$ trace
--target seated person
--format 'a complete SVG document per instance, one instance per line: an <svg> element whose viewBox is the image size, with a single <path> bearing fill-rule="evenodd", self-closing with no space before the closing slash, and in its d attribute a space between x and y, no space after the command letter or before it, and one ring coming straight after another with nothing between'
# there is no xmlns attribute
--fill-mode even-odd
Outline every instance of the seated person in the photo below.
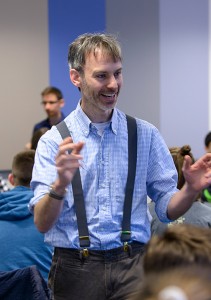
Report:
<svg viewBox="0 0 211 300"><path fill-rule="evenodd" d="M206 300L210 299L211 291L211 287L210 283L211 277L211 272L210 268L199 266L194 265L187 267L181 267L171 270L165 271L159 274L158 277L156 273L147 275L144 279L140 284L140 291L130 298L128 300Z"/></svg>
<svg viewBox="0 0 211 300"><path fill-rule="evenodd" d="M30 188L30 183L32 175L32 167L33 169L35 150L26 150L15 155L12 165L12 173L7 176L14 188L9 191L0 194L0 245L1 243L0 252L0 271L11 271L15 269L24 268L35 264L45 280L47 280L52 258L52 247L48 246L44 241L44 236L35 228L33 217L29 211L28 206L30 200L33 196L33 192Z"/></svg>
<svg viewBox="0 0 211 300"><path fill-rule="evenodd" d="M189 224L177 224L177 225L169 227L160 235L153 235L149 241L146 245L145 250L143 257L143 267L145 275L155 273L158 275L165 270L167 271L174 268L181 266L192 266L192 264L197 264L211 267L211 228L206 228L200 227Z"/></svg>
<svg viewBox="0 0 211 300"><path fill-rule="evenodd" d="M49 86L44 89L41 94L42 98L41 104L42 104L47 115L47 118L34 125L32 136L35 132L35 131L41 128L45 127L49 129L54 125L55 125L62 121L65 117L61 109L64 107L65 103L62 92L57 88L52 86ZM31 149L31 144L30 142L25 145L26 149Z"/></svg>
<svg viewBox="0 0 211 300"><path fill-rule="evenodd" d="M194 201L192 205L188 211L182 216L176 220L172 222L168 223L163 223L159 220L155 211L155 203L151 202L148 204L149 210L152 217L151 224L151 231L152 235L155 234L160 234L168 227L177 224L187 223L192 224L203 227L211 227L211 208L204 204L203 204L199 195L195 202ZM174 161L178 174L178 182L177 186L179 190L182 188L185 182L184 176L182 170L184 159L184 155L188 155L192 158L193 164L195 160L191 152L191 149L189 145L185 145L182 147L174 147L170 148L170 152Z"/></svg>
<svg viewBox="0 0 211 300"><path fill-rule="evenodd" d="M209 204L210 207L211 199L211 186L210 186L208 187L202 191L202 195L201 198L204 203ZM211 132L208 132L206 136L205 137L204 142L205 150L208 154L209 153L211 152Z"/></svg>
<svg viewBox="0 0 211 300"><path fill-rule="evenodd" d="M177 225L169 227L160 235L153 235L146 245L143 257L144 280L140 283L139 292L129 299L133 300L195 300L201 300L210 299L206 297L211 295L210 285L211 275L211 230L208 228L203 228L188 224ZM170 293L160 293L168 287L173 287L175 288L167 291ZM179 292L179 288L181 292L176 294L176 290ZM172 297L176 295L180 295L180 297ZM204 282L204 285L200 286L199 285ZM186 297L181 297L183 293ZM188 282L190 278L192 280ZM205 293L202 293L203 289Z"/></svg>
<svg viewBox="0 0 211 300"><path fill-rule="evenodd" d="M47 119L44 120L36 124L35 125L33 129L33 133L38 129L42 127L46 127L50 129L52 126L57 124L65 118L64 114L62 113L61 109L64 105L65 104L62 93L58 88L50 86L44 89L41 94L42 98L42 100L41 104L42 104L47 115Z"/></svg>
<svg viewBox="0 0 211 300"><path fill-rule="evenodd" d="M36 150L38 142L40 138L45 132L49 130L47 127L42 127L38 129L34 132L34 133L31 139L31 149Z"/></svg>

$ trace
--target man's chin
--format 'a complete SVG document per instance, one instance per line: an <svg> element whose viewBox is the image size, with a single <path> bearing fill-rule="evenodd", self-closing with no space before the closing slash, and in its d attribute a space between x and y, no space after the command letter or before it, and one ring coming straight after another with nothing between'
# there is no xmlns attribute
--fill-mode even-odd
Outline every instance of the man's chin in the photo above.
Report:
<svg viewBox="0 0 211 300"><path fill-rule="evenodd" d="M102 105L105 109L112 109L116 106L117 100L113 100L115 101L108 101Z"/></svg>

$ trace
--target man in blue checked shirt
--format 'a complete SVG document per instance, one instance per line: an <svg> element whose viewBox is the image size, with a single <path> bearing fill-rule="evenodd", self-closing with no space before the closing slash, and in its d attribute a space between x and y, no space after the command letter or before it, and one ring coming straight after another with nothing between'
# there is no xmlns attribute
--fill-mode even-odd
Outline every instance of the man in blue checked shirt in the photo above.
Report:
<svg viewBox="0 0 211 300"><path fill-rule="evenodd" d="M68 58L71 82L81 91L81 98L75 110L65 118L65 123L71 136L63 140L56 126L42 136L37 149L31 185L34 191L34 197L30 203L30 209L34 214L35 223L40 232L45 232L45 241L55 248L49 279L49 285L56 300L66 299L79 300L127 299L131 293L135 293L143 274L142 267L142 257L144 246L150 237L150 219L147 209L147 195L155 202L156 211L160 221L167 222L176 219L188 210L200 190L211 184L211 154L207 154L192 165L189 157L185 158L183 170L187 184L179 191L177 187L177 175L172 158L166 145L158 130L151 124L140 119L136 119L137 132L137 153L134 189L132 193L132 205L123 215L129 159L128 140L129 139L126 115L115 107L122 84L122 59L120 46L114 35L100 34L83 34L70 44ZM123 231L124 219L129 209L129 214L125 219L129 229Z"/></svg>

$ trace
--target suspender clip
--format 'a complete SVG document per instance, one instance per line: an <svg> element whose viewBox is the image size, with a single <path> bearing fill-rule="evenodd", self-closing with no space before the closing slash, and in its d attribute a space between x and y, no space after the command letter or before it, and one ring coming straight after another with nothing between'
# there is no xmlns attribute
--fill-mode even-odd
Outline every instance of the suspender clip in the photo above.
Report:
<svg viewBox="0 0 211 300"><path fill-rule="evenodd" d="M89 256L89 252L87 248L84 248L82 251L83 257L88 257Z"/></svg>
<svg viewBox="0 0 211 300"><path fill-rule="evenodd" d="M80 259L83 260L81 259L85 258L89 256L89 252L87 248L83 248L85 249L81 249L79 255Z"/></svg>
<svg viewBox="0 0 211 300"><path fill-rule="evenodd" d="M123 248L125 252L128 252L128 242L124 242Z"/></svg>
<svg viewBox="0 0 211 300"><path fill-rule="evenodd" d="M124 246L123 247L124 251L129 253L129 256L133 255L132 254L132 247L129 243L128 245L128 242L124 242Z"/></svg>

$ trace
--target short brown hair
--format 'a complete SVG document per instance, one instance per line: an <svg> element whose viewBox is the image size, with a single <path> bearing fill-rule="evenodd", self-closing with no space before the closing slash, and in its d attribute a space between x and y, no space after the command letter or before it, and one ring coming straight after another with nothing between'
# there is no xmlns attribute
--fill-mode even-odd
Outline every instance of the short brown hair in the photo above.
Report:
<svg viewBox="0 0 211 300"><path fill-rule="evenodd" d="M161 235L153 235L147 244L145 253L143 257L143 262L144 272L147 274L153 272L159 272L168 269L176 267L182 265L190 265L194 263L207 265L211 266L211 228L203 228L188 224L178 224L173 226L168 227Z"/></svg>
<svg viewBox="0 0 211 300"><path fill-rule="evenodd" d="M131 296L130 300L150 300L173 299L180 299L203 300L211 300L211 287L210 283L211 279L211 271L210 267L196 265L192 265L187 267L179 267L172 270L165 271L160 273L159 276L156 273L150 274L144 277L142 282L140 283L139 290L134 296ZM178 297L171 297L175 296L175 292Z"/></svg>
<svg viewBox="0 0 211 300"><path fill-rule="evenodd" d="M41 95L42 97L49 94L55 94L58 100L59 100L63 99L63 95L61 91L57 88L52 86L48 86L50 87L46 87L41 93Z"/></svg>
<svg viewBox="0 0 211 300"><path fill-rule="evenodd" d="M32 177L32 173L34 162L35 151L33 150L24 150L15 155L13 159L12 168L12 173L14 177L14 182L15 180L16 185L29 186Z"/></svg>

